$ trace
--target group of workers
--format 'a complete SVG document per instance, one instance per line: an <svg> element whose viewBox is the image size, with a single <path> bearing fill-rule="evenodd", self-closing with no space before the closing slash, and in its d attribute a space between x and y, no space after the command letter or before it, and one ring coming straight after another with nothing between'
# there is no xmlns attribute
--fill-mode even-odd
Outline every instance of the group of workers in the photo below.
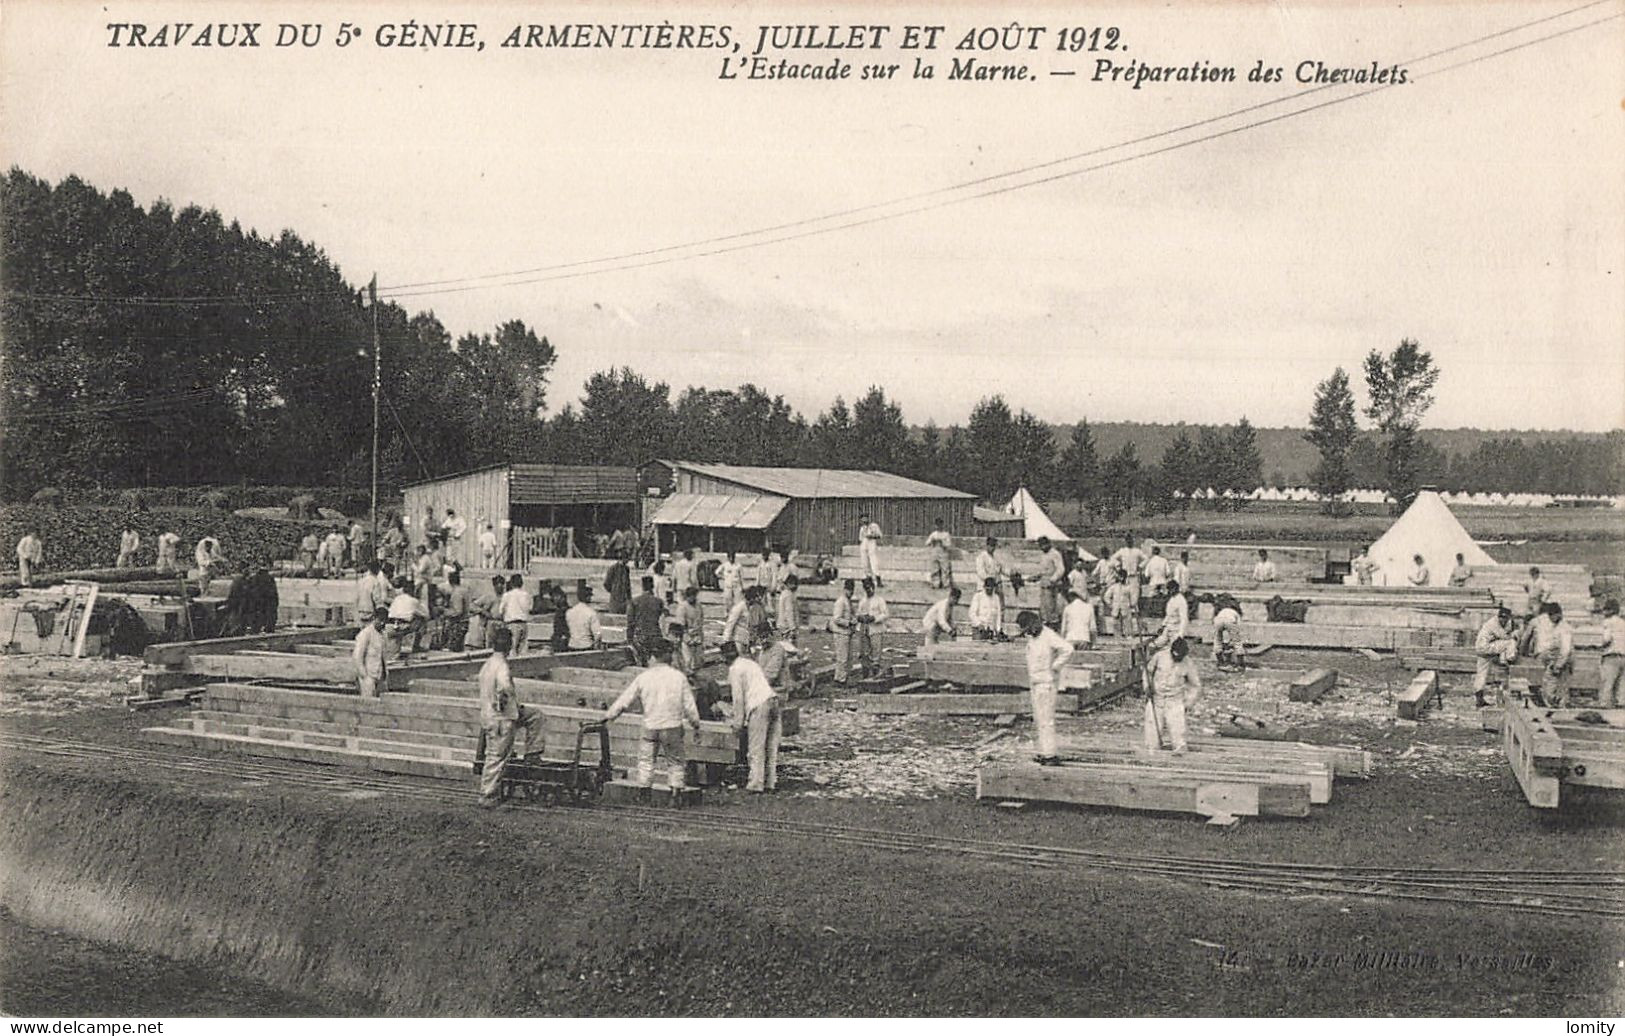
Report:
<svg viewBox="0 0 1625 1036"><path fill-rule="evenodd" d="M45 545L37 527L29 525L15 547L20 581L21 586L31 586L35 577L44 571ZM167 529L157 536L153 566L159 573L175 573L180 571L177 560L181 536ZM121 528L118 550L113 567L124 569L137 567L140 560L142 538L134 525L127 522ZM226 563L217 538L205 535L199 539L194 552L194 561L206 584L211 571L217 571Z"/></svg>
<svg viewBox="0 0 1625 1036"><path fill-rule="evenodd" d="M1474 640L1475 671L1473 688L1478 706L1489 705L1486 695L1492 675L1497 673L1503 694L1511 665L1521 658L1531 658L1540 665L1541 683L1530 692L1540 705L1560 709L1569 703L1570 682L1574 671L1574 634L1560 603L1552 599L1554 591L1537 566L1531 566L1523 586L1524 606L1521 615L1504 605L1481 625ZM1618 708L1625 696L1625 621L1620 618L1618 600L1611 598L1603 606L1600 681L1598 695L1599 708Z"/></svg>

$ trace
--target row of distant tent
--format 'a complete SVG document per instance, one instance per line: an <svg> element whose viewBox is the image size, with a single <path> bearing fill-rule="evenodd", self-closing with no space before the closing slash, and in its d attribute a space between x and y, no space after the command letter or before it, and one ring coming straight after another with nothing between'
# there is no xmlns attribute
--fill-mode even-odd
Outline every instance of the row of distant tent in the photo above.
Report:
<svg viewBox="0 0 1625 1036"><path fill-rule="evenodd" d="M1440 494L1445 502L1453 505L1486 506L1541 507L1583 504L1625 509L1625 497L1558 495L1535 493L1487 493L1445 492ZM1323 499L1321 494L1307 487L1259 487L1244 495L1228 490L1220 492L1210 488L1193 492L1190 496L1194 499L1230 499L1238 496L1259 501L1317 502ZM1378 489L1356 489L1342 495L1344 500L1357 503L1387 503L1392 499L1385 491ZM1175 496L1183 497L1182 491Z"/></svg>

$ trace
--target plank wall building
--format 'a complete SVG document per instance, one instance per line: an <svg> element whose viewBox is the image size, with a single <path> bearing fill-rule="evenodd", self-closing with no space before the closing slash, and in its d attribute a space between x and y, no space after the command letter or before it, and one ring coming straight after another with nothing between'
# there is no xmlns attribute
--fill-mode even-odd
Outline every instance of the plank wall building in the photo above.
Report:
<svg viewBox="0 0 1625 1036"><path fill-rule="evenodd" d="M757 552L767 546L817 553L838 552L840 545L856 542L860 515L869 514L888 536L927 535L940 517L949 532L959 538L985 534L985 526L978 522L974 495L879 471L751 467L663 460L651 462L639 469L639 487L644 499L646 524L653 525L661 552L690 547L711 551Z"/></svg>
<svg viewBox="0 0 1625 1036"><path fill-rule="evenodd" d="M451 509L467 523L464 536L448 548L450 558L468 567L480 567L479 534L489 522L497 536L499 568L522 568L534 555L577 553L596 533L637 526L641 523L637 470L627 467L507 463L410 484L404 489L404 509L411 543L423 543L427 512L432 511L439 523Z"/></svg>

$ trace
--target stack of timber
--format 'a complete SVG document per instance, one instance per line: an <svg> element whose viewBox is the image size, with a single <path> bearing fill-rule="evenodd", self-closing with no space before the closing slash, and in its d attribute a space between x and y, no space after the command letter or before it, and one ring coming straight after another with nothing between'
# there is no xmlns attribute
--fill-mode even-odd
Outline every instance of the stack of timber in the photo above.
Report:
<svg viewBox="0 0 1625 1036"><path fill-rule="evenodd" d="M141 734L152 740L229 753L336 765L470 782L480 729L478 697L388 692L375 699L327 690L225 682L209 685L198 710L163 726L145 728ZM540 704L543 723L542 753L549 759L571 760L581 724L601 718L600 709ZM703 723L699 735L685 734L685 748L692 769L702 776L711 770L703 764L731 765L739 759L739 738L729 724ZM611 764L620 772L636 769L642 719L634 715L621 717L611 724ZM596 741L588 738L586 752L596 752Z"/></svg>
<svg viewBox="0 0 1625 1036"><path fill-rule="evenodd" d="M1531 807L1555 809L1561 805L1561 789L1566 785L1616 789L1625 788L1625 709L1587 710L1541 708L1508 696L1501 725L1504 753ZM1600 724L1580 722L1579 716L1589 712L1605 721Z"/></svg>
<svg viewBox="0 0 1625 1036"><path fill-rule="evenodd" d="M1538 566L1552 590L1551 599L1557 601L1571 618L1588 614L1592 607L1592 574L1586 566L1575 564L1543 564ZM1524 613L1527 595L1524 588L1529 579L1527 564L1500 564L1477 567L1468 581L1466 587L1489 592L1499 604L1504 604L1520 615Z"/></svg>
<svg viewBox="0 0 1625 1036"><path fill-rule="evenodd" d="M956 641L922 646L909 667L909 676L917 683L916 693L860 694L855 698L859 712L882 715L930 714L949 715L1030 715L1031 707L1023 643ZM1126 645L1077 651L1062 674L1056 709L1062 714L1084 712L1141 684L1142 653L1136 646ZM942 689L951 684L956 690Z"/></svg>
<svg viewBox="0 0 1625 1036"><path fill-rule="evenodd" d="M632 665L616 669L574 664L556 664L540 678L516 678L514 682L518 699L526 705L575 707L600 710L607 709L634 678L645 670ZM405 690L409 693L441 697L478 698L477 681L465 679L414 676L408 678ZM792 736L800 732L800 706L785 703L780 710L784 736ZM574 661L568 656L558 656L561 663Z"/></svg>
<svg viewBox="0 0 1625 1036"><path fill-rule="evenodd" d="M1476 670L1476 657L1472 649L1468 648L1419 648L1401 649L1397 657L1403 666L1415 670L1431 670L1438 673L1467 674ZM1597 691L1601 682L1601 656L1598 650L1580 649L1578 645L1573 657L1573 671L1569 680L1569 689L1580 691ZM1526 681L1531 685L1539 686L1545 673L1541 662L1531 658L1522 658L1509 668L1509 677ZM1577 633L1577 646L1580 639Z"/></svg>
<svg viewBox="0 0 1625 1036"><path fill-rule="evenodd" d="M1186 545L1171 543L1162 545L1162 553L1172 562L1183 552L1189 552L1192 580L1200 586L1248 586L1259 546L1235 544L1206 544ZM884 579L926 580L931 572L933 553L921 537L912 544L901 543L897 537L882 541L877 557ZM1306 584L1326 577L1331 552L1325 547L1267 547L1281 583ZM1021 573L1025 579L1037 576L1041 554L1034 542L1005 540L995 553L1007 570ZM974 580L974 560L981 544L961 538L961 545L949 551L957 580ZM844 546L836 562L843 577L860 577L865 573L860 547L854 544ZM1097 553L1102 545L1083 542L1078 545ZM1122 544L1112 543L1113 552ZM1064 551L1067 544L1057 544Z"/></svg>
<svg viewBox="0 0 1625 1036"><path fill-rule="evenodd" d="M355 685L355 673L350 654L357 631L349 627L330 628L150 645L145 651L140 694L134 702L172 699L176 693L220 679ZM402 691L414 677L473 678L490 654L488 650L461 652L419 652L389 662L388 688ZM564 659L574 665L611 667L624 664L630 658L625 648L614 647L566 654L528 653L510 657L510 667L516 676L541 676Z"/></svg>
<svg viewBox="0 0 1625 1036"><path fill-rule="evenodd" d="M1145 810L1195 813L1222 824L1241 816L1308 816L1311 806L1329 803L1336 778L1370 776L1370 754L1357 748L1215 738L1192 738L1189 752L1178 757L1167 751L1148 751L1133 737L1099 735L1062 740L1063 764L1051 767L1026 762L988 761L978 771L977 798L987 800L1039 801Z"/></svg>

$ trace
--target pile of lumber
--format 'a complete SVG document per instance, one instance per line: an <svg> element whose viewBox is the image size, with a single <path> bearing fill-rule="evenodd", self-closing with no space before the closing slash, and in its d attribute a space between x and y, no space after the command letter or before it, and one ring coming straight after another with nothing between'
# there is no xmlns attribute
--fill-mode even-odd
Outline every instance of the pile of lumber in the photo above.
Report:
<svg viewBox="0 0 1625 1036"><path fill-rule="evenodd" d="M1038 801L1144 810L1197 813L1221 824L1242 816L1308 816L1311 806L1330 802L1335 779L1370 776L1370 754L1358 748L1203 737L1191 738L1190 751L1178 757L1167 751L1148 751L1133 737L1096 735L1062 740L1063 764L1051 767L1028 762L988 761L978 770L977 797L984 800Z"/></svg>
<svg viewBox="0 0 1625 1036"><path fill-rule="evenodd" d="M1438 673L1472 674L1476 667L1476 657L1471 647L1402 648L1397 656L1402 665L1414 670L1431 670ZM1599 651L1577 649L1573 656L1574 669L1568 684L1572 690L1595 691L1601 684L1601 657ZM1545 669L1537 660L1525 658L1511 665L1509 674L1512 678L1524 680L1535 687L1541 683Z"/></svg>
<svg viewBox="0 0 1625 1036"><path fill-rule="evenodd" d="M1552 590L1552 599L1561 604L1566 614L1573 618L1588 614L1592 606L1592 574L1586 566L1578 564L1543 564L1537 565ZM1529 580L1527 563L1478 566L1467 582L1467 587L1489 592L1499 604L1504 604L1520 615L1524 613L1527 596L1524 587Z"/></svg>
<svg viewBox="0 0 1625 1036"><path fill-rule="evenodd" d="M908 668L909 683L901 693L859 694L855 700L859 712L884 715L928 714L949 715L1031 715L1024 642L1006 643L955 641L922 646ZM1063 673L1058 691L1057 712L1081 713L1140 685L1144 654L1137 646L1125 645L1077 651Z"/></svg>
<svg viewBox="0 0 1625 1036"><path fill-rule="evenodd" d="M1625 788L1625 709L1587 710L1542 708L1509 696L1505 703L1501 729L1504 753L1531 807L1556 809L1561 803L1561 788L1566 785L1616 789ZM1585 713L1602 718L1601 724L1581 722L1579 717Z"/></svg>
<svg viewBox="0 0 1625 1036"><path fill-rule="evenodd" d="M1163 554L1171 561L1188 551L1193 582L1200 586L1249 586L1260 546L1239 544L1167 544L1161 544ZM884 579L925 580L930 573L933 555L921 536L910 544L898 537L884 538L877 554ZM1304 584L1325 578L1331 553L1326 547L1265 547L1276 567L1279 581L1289 584ZM1020 572L1026 579L1037 575L1041 553L1034 542L1004 540L995 553L1008 571ZM962 537L959 546L950 551L957 579L963 582L974 579L974 559L981 546L979 541ZM860 545L844 545L836 562L843 577L857 577L864 574ZM1097 553L1102 545L1082 542L1078 545ZM1109 547L1113 552L1122 544L1113 542ZM1067 544L1057 544L1063 551Z"/></svg>
<svg viewBox="0 0 1625 1036"><path fill-rule="evenodd" d="M342 690L222 681L209 684L194 711L167 724L142 730L149 739L228 753L337 765L469 782L481 726L477 690L473 680L412 675L404 691L390 691L370 700ZM590 667L558 665L542 679L518 679L519 698L544 716L542 753L549 759L570 760L582 724L600 719L605 698L612 699L633 673L594 671ZM723 768L741 760L741 740L728 722L703 722L699 734L685 733L685 747L693 783L714 783ZM636 769L642 720L635 712L618 718L610 727L611 765L622 774ZM798 728L799 712L791 708L786 717L787 732ZM595 761L597 739L589 738L584 747L589 763Z"/></svg>
<svg viewBox="0 0 1625 1036"><path fill-rule="evenodd" d="M355 686L355 672L351 657L356 631L348 627L327 628L150 645L145 651L140 693L131 703L179 700L174 694L218 680L264 680L285 683ZM389 663L388 688L401 691L416 677L473 678L490 654L486 650L462 652L421 651ZM527 653L510 657L510 667L516 676L541 676L565 658L573 664L612 667L626 662L629 656L625 648L612 647L593 651L561 654Z"/></svg>

